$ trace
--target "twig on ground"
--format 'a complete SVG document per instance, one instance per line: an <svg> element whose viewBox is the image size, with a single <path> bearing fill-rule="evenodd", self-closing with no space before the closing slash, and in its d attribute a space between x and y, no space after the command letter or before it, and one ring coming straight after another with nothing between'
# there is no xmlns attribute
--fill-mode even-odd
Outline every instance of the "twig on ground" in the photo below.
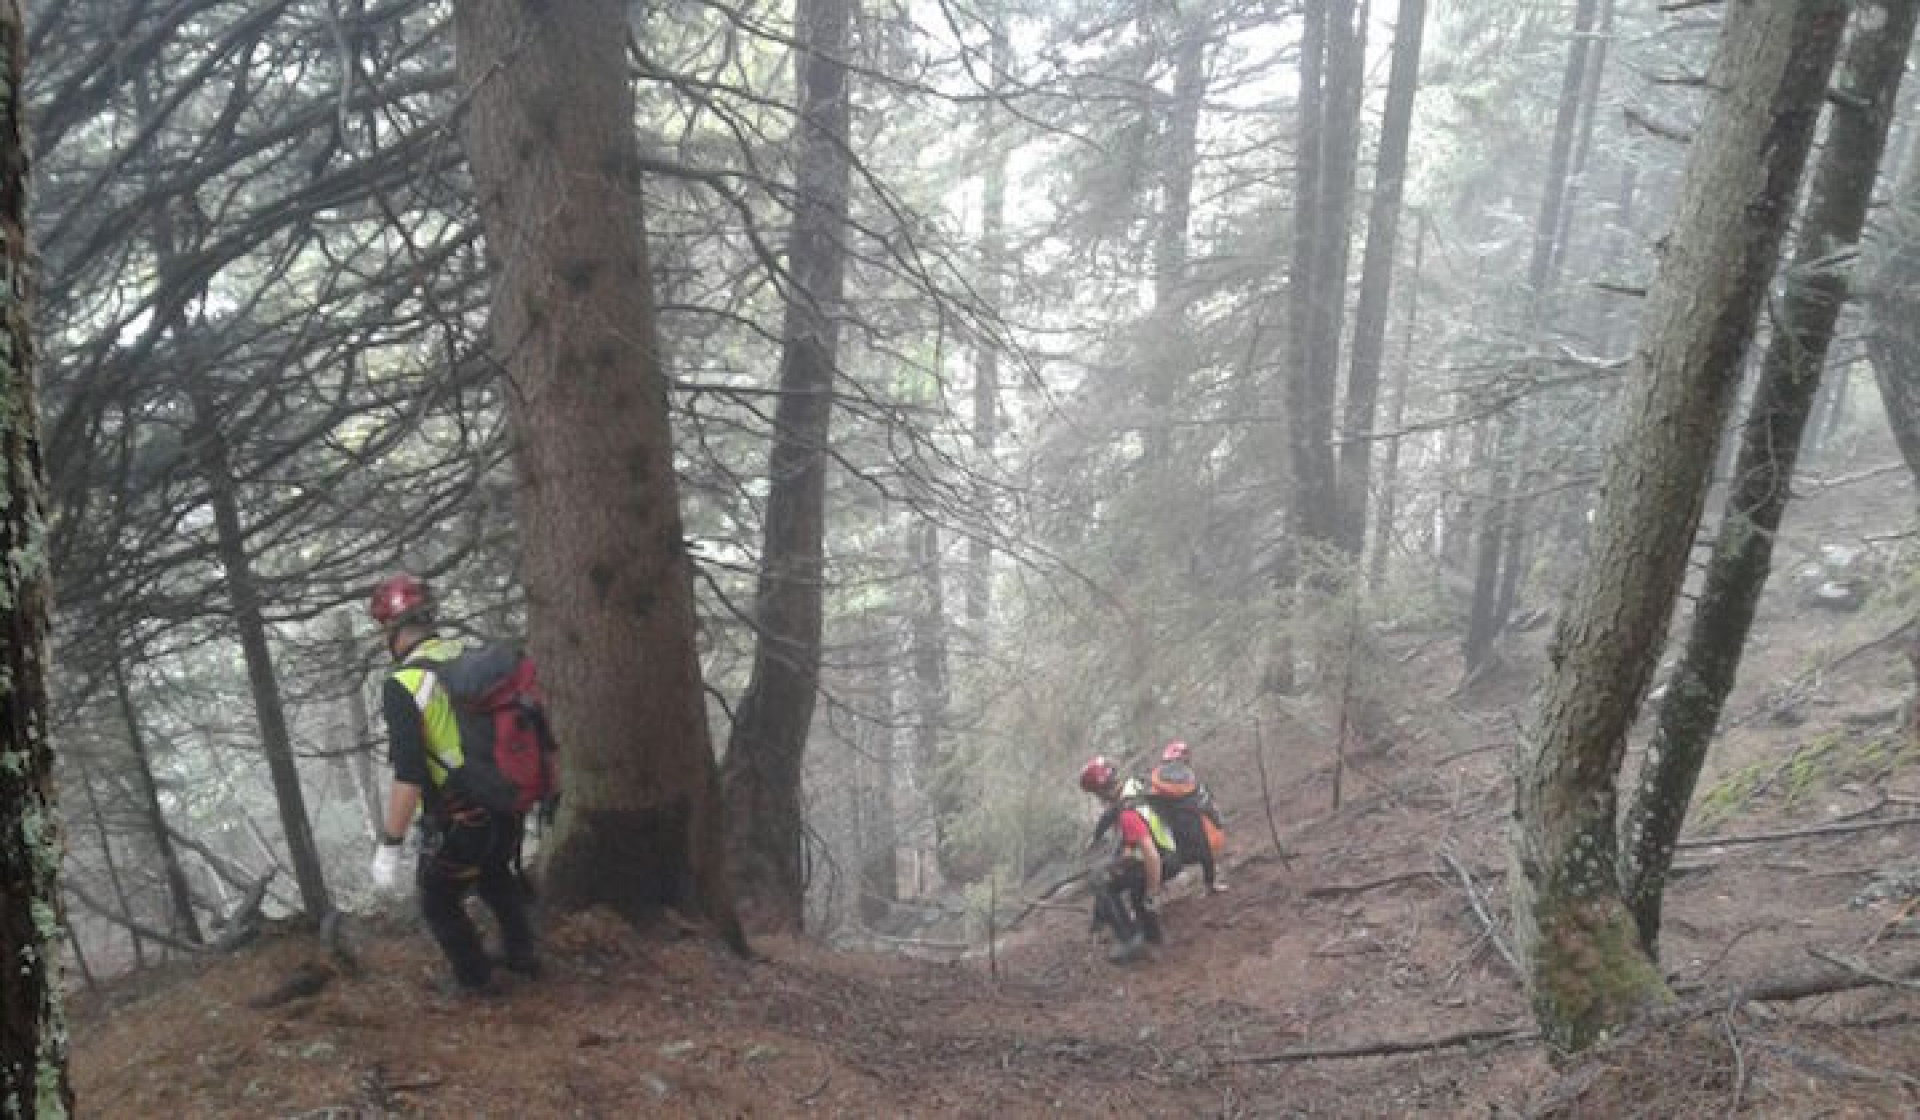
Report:
<svg viewBox="0 0 1920 1120"><path fill-rule="evenodd" d="M1740 1110L1749 1073L1745 1060L1742 1046L1732 1023L1730 1014L1722 1012L1719 1019L1735 1061L1735 1076L1733 1080L1732 1097L1728 1109L1728 1115L1737 1114Z"/></svg>
<svg viewBox="0 0 1920 1120"><path fill-rule="evenodd" d="M1681 840L1676 846L1677 851L1773 842L1808 837L1848 833L1909 825L1920 825L1920 814L1869 821L1855 821L1779 831Z"/></svg>
<svg viewBox="0 0 1920 1120"><path fill-rule="evenodd" d="M1755 1039L1755 1045L1772 1052L1805 1069L1822 1074L1876 1082L1897 1084L1910 1088L1920 1087L1920 1080L1900 1072L1861 1065L1834 1055L1768 1039Z"/></svg>
<svg viewBox="0 0 1920 1120"><path fill-rule="evenodd" d="M1514 976L1524 982L1526 974L1517 957L1500 932L1490 913L1483 904L1477 887L1467 869L1447 850L1442 849L1437 853L1459 879L1464 889L1473 912L1491 939L1496 950L1512 969Z"/></svg>
<svg viewBox="0 0 1920 1120"><path fill-rule="evenodd" d="M1428 1039L1389 1040L1340 1046L1296 1048L1263 1055L1247 1055L1218 1059L1215 1064L1224 1065L1272 1064L1289 1062L1381 1056L1428 1052L1482 1043L1528 1042L1539 1039L1536 1031L1523 1025L1512 1025L1507 1027L1474 1029Z"/></svg>
<svg viewBox="0 0 1920 1120"><path fill-rule="evenodd" d="M1347 884L1326 884L1310 888L1305 893L1306 897L1317 899L1338 898L1414 881L1438 878L1437 872L1433 870L1420 870L1401 873L1363 882Z"/></svg>
<svg viewBox="0 0 1920 1120"><path fill-rule="evenodd" d="M1811 956L1840 968L1851 974L1882 985L1911 990L1920 990L1920 981L1890 976L1876 970L1861 961L1812 947L1807 950Z"/></svg>
<svg viewBox="0 0 1920 1120"><path fill-rule="evenodd" d="M1911 916L1920 904L1920 897L1909 900L1889 919L1879 927L1866 943L1866 947L1871 947L1889 932Z"/></svg>

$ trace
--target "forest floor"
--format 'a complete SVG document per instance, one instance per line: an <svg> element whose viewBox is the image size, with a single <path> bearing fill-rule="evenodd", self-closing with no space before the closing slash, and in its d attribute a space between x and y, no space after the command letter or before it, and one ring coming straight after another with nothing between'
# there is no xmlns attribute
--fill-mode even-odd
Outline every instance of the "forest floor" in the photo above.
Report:
<svg viewBox="0 0 1920 1120"><path fill-rule="evenodd" d="M1066 892L1002 936L995 953L939 963L762 938L749 962L698 938L664 939L592 912L557 923L546 935L549 976L482 1003L434 995L443 965L411 921L359 921L352 930L360 967L349 975L307 936L270 936L230 956L74 1000L74 1066L81 1115L96 1117L1162 1115L1884 1116L1920 1112L1920 993L1888 983L1806 999L1734 1002L1726 992L1844 973L1814 951L1903 975L1920 963L1920 929L1898 918L1906 891L1860 899L1883 870L1915 866L1920 826L1885 823L1920 815L1920 759L1903 729L1914 678L1904 659L1897 588L1854 615L1805 610L1780 572L1697 803L1667 908L1664 965L1695 1012L1631 1033L1578 1062L1560 1063L1535 1038L1516 976L1469 901L1464 872L1496 918L1503 918L1509 756L1546 633L1516 638L1513 673L1456 696L1453 643L1415 634L1386 638L1403 705L1390 746L1346 761L1343 807L1331 810L1332 747L1300 733L1269 745L1273 796L1264 799L1249 742L1199 744L1198 762L1226 807L1235 845L1227 894L1178 893L1166 910L1171 944L1146 964L1114 967L1088 933L1083 898ZM1831 539L1857 544L1865 526L1905 527L1907 488L1899 477L1845 503L1802 503L1784 568ZM1409 1052L1347 1057L1311 1051L1402 1045ZM1729 842L1725 838L1838 826L1855 830ZM1273 832L1285 839L1291 862L1274 855ZM317 992L287 998L300 976ZM1471 1033L1477 1042L1417 1048Z"/></svg>

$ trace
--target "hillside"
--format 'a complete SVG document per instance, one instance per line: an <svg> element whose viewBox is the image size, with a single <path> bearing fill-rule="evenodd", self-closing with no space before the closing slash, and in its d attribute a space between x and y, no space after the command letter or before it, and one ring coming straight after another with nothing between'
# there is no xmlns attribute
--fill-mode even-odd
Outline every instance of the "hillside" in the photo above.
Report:
<svg viewBox="0 0 1920 1120"><path fill-rule="evenodd" d="M548 931L549 978L485 1003L454 1003L431 992L441 962L411 921L357 920L358 974L346 974L306 937L279 936L185 972L78 1002L74 1062L83 1115L99 1117L212 1116L1033 1115L1722 1115L1893 1115L1920 1108L1920 996L1884 983L1815 998L1705 1005L1560 1070L1531 1038L1521 991L1471 903L1462 875L1496 914L1504 908L1505 763L1527 684L1519 671L1466 697L1452 696L1453 650L1430 636L1395 635L1394 659L1411 693L1387 748L1347 762L1341 811L1329 808L1330 747L1297 730L1269 743L1273 818L1292 860L1276 858L1249 740L1204 744L1201 765L1226 807L1235 841L1226 896L1181 895L1167 908L1173 943L1147 966L1114 968L1088 935L1083 901L1069 892L1034 909L995 949L942 964L763 939L753 962L587 914ZM1912 678L1896 633L1904 600L1886 578L1860 613L1811 612L1780 578L1706 779L1670 902L1665 962L1684 997L1846 975L1813 950L1898 975L1920 963L1913 923L1895 921L1908 891L1875 887L1877 872L1912 864L1920 827L1877 823L1920 814L1920 761L1901 727ZM1798 517L1791 555L1811 556L1828 537L1858 540L1860 523L1898 523L1905 490L1889 477ZM1409 1052L1374 1057L1302 1052L1407 1043ZM269 999L300 975L317 994ZM1478 1041L1433 1050L1418 1043L1468 1034ZM1538 630L1512 656L1537 665Z"/></svg>

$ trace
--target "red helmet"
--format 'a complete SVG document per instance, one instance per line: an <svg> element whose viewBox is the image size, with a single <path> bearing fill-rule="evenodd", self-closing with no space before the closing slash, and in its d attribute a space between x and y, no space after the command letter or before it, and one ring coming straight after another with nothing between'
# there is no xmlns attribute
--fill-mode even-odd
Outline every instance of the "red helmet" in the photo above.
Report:
<svg viewBox="0 0 1920 1120"><path fill-rule="evenodd" d="M1090 793L1099 793L1110 787L1116 779L1117 770L1113 763L1104 756L1096 755L1088 761L1081 771L1079 783L1083 790Z"/></svg>
<svg viewBox="0 0 1920 1120"><path fill-rule="evenodd" d="M403 622L428 619L431 615L431 596L426 583L405 572L387 578L375 587L370 604L370 614L383 627L390 627Z"/></svg>
<svg viewBox="0 0 1920 1120"><path fill-rule="evenodd" d="M1164 749L1162 755L1162 762L1184 762L1188 760L1189 754L1189 749L1185 741L1171 741Z"/></svg>

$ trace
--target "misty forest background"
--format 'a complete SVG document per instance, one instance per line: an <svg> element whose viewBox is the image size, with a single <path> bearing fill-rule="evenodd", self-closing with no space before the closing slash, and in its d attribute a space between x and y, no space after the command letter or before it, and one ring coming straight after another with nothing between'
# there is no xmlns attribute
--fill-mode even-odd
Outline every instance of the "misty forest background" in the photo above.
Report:
<svg viewBox="0 0 1920 1120"><path fill-rule="evenodd" d="M1775 440L1767 494L1896 460L1920 471L1920 89L1895 89L1912 36L1914 3L1792 3L1801 53L1754 56L1804 70L1769 111L1806 118L1808 202L1791 230L1799 171L1757 160L1719 206L1753 221L1742 192L1763 179L1785 192L1772 253L1688 286L1685 183L1731 75L1727 24L1752 4L1588 0L1123 0L733 3L618 5L632 124L637 187L703 692L727 855L747 919L861 946L980 916L1021 882L1070 870L1090 814L1071 777L1091 752L1137 763L1168 740L1243 740L1318 757L1390 742L1407 719L1389 634L1455 646L1462 691L1542 674L1509 640L1578 600L1623 401L1663 374L1652 331L1739 280L1752 295L1713 405L1686 422L1713 484L1677 499L1682 553L1732 518L1737 459L1773 348L1815 357L1792 441ZM516 641L531 629L516 470L515 357L498 345L497 238L513 204L490 196L462 137L487 95L453 5L422 0L31 0L25 22L48 563L57 589L48 726L58 763L69 962L87 984L221 942L238 912L316 916L371 904L364 866L387 782L376 689L386 658L363 606L373 581L401 567L428 577L462 626ZM1849 556L1772 556L1815 595L1871 566L1895 610L1911 598L1911 539L1895 534ZM1663 862L1657 849L1628 856L1628 894L1651 948ZM606 279L562 266L520 308L532 320ZM1817 350L1781 326L1806 291L1838 315ZM606 712L625 749L646 757L663 722ZM1861 179L1855 231L1829 222L1814 203ZM583 375L580 408L622 414L627 395ZM1632 720L1651 668L1602 696ZM558 97L522 107L550 124L584 110ZM561 709L588 691L549 656ZM556 554L582 541L550 520L535 534ZM1637 630L1657 655L1671 596Z"/></svg>

